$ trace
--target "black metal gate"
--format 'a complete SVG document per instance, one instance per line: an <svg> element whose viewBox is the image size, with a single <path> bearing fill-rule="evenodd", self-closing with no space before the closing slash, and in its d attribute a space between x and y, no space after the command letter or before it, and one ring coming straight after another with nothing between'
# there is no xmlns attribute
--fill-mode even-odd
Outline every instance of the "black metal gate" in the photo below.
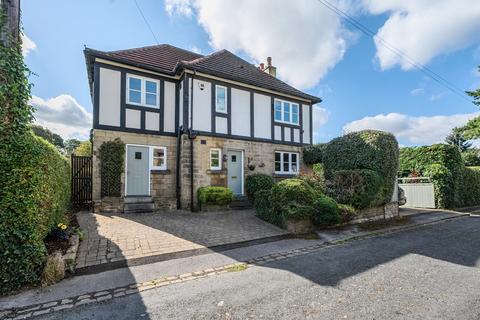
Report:
<svg viewBox="0 0 480 320"><path fill-rule="evenodd" d="M73 154L71 156L71 200L74 207L78 209L82 208L91 209L92 207L92 156L77 156Z"/></svg>

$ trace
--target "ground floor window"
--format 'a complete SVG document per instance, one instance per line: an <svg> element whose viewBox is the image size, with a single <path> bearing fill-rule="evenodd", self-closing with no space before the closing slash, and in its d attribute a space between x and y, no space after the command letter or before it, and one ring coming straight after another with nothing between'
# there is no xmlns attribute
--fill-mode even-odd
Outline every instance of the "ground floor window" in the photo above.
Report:
<svg viewBox="0 0 480 320"><path fill-rule="evenodd" d="M210 149L210 169L213 170L221 170L221 149L214 148L216 149Z"/></svg>
<svg viewBox="0 0 480 320"><path fill-rule="evenodd" d="M152 162L151 169L154 170L166 170L166 163L167 151L166 147L152 147L151 150L152 158Z"/></svg>
<svg viewBox="0 0 480 320"><path fill-rule="evenodd" d="M298 160L299 156L298 153L286 152L275 152L275 173L282 174L294 174L298 173L298 167L299 169Z"/></svg>

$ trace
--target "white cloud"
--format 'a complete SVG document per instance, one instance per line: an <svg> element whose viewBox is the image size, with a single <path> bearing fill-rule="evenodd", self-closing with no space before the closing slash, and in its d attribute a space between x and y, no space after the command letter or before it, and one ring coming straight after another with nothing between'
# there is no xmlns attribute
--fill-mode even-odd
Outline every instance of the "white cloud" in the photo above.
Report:
<svg viewBox="0 0 480 320"><path fill-rule="evenodd" d="M410 92L411 95L417 96L422 94L426 91L425 90L424 88L418 88L414 89L411 91Z"/></svg>
<svg viewBox="0 0 480 320"><path fill-rule="evenodd" d="M196 46L191 46L190 49L190 51L200 54L202 53L201 49Z"/></svg>
<svg viewBox="0 0 480 320"><path fill-rule="evenodd" d="M427 63L433 58L439 55L453 52L480 42L480 1L462 0L417 0L413 1L399 0L364 0L365 8L372 14L386 14L390 15L385 23L378 31L375 41L377 51L376 55L382 69L388 69L400 64L402 69L407 70L414 68L407 58L398 56L380 43L382 39L416 61L423 64Z"/></svg>
<svg viewBox="0 0 480 320"><path fill-rule="evenodd" d="M436 94L432 94L429 99L432 102L439 100L445 96L446 94L447 96L447 92L443 92Z"/></svg>
<svg viewBox="0 0 480 320"><path fill-rule="evenodd" d="M37 123L48 128L52 131L61 135L64 139L71 138L87 139L89 135L89 131L92 126L92 115L71 96L66 94L63 94L56 97L45 100L37 96L33 96L29 103L37 109L35 113L36 123Z"/></svg>
<svg viewBox="0 0 480 320"><path fill-rule="evenodd" d="M171 15L177 13L189 16L193 13L200 24L208 34L211 46L216 49L226 49L236 52L244 52L257 63L264 62L267 56L272 56L274 65L278 68L277 73L280 78L300 88L306 88L314 86L332 68L341 60L349 43L354 40L354 35L343 27L340 18L316 1L309 0L289 1L264 1L242 0L233 1L215 0L167 0L165 6L166 11ZM348 11L347 1L336 0L332 2Z"/></svg>
<svg viewBox="0 0 480 320"><path fill-rule="evenodd" d="M395 134L400 143L406 145L429 145L435 143L443 142L445 138L451 131L455 127L463 126L468 120L480 115L480 112L466 114L443 115L435 116L424 116L416 117L397 113L381 114L374 116L365 117L361 119L346 124L343 128L344 132L349 132L358 131L366 129L374 129L386 131Z"/></svg>
<svg viewBox="0 0 480 320"><path fill-rule="evenodd" d="M321 127L322 126L327 122L330 116L330 112L324 108L313 106L312 114L313 128L312 127L313 133L313 141L316 142L320 141L320 133L319 131Z"/></svg>
<svg viewBox="0 0 480 320"><path fill-rule="evenodd" d="M21 35L22 45L22 53L25 58L30 52L31 51L33 51L37 49L37 46L35 42L29 38L26 34L22 33Z"/></svg>

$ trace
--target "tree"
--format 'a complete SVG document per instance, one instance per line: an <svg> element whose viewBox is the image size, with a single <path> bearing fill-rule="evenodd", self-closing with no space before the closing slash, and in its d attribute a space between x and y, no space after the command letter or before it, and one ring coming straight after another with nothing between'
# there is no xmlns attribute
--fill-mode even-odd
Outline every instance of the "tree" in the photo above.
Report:
<svg viewBox="0 0 480 320"><path fill-rule="evenodd" d="M69 139L65 141L65 150L68 155L69 155L74 152L74 151L81 143L81 141L77 139Z"/></svg>
<svg viewBox="0 0 480 320"><path fill-rule="evenodd" d="M445 142L448 144L457 146L461 152L463 152L470 148L473 144L469 142L464 137L461 130L458 128L453 128L452 132L446 137Z"/></svg>
<svg viewBox="0 0 480 320"><path fill-rule="evenodd" d="M87 140L80 143L78 147L74 150L74 154L76 155L83 156L87 156L91 155L91 146L92 148L91 142Z"/></svg>
<svg viewBox="0 0 480 320"><path fill-rule="evenodd" d="M35 135L36 135L43 138L57 147L57 148L62 149L64 148L64 142L63 138L59 135L50 131L48 128L43 127L39 125L31 124L31 128Z"/></svg>
<svg viewBox="0 0 480 320"><path fill-rule="evenodd" d="M472 97L473 97L473 103L479 106L480 106L480 88L474 91L467 91L466 93ZM479 73L480 71L480 65L479 67Z"/></svg>
<svg viewBox="0 0 480 320"><path fill-rule="evenodd" d="M480 150L478 149L472 148L474 149L470 149L462 153L462 158L466 166L480 166Z"/></svg>

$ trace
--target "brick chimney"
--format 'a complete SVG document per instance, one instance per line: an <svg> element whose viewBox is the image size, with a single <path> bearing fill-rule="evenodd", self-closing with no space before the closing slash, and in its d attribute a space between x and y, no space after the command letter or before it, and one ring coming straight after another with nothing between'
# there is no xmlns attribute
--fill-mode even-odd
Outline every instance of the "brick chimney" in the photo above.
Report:
<svg viewBox="0 0 480 320"><path fill-rule="evenodd" d="M262 70L274 77L276 77L276 66L275 68L272 64L272 59L271 57L267 57L267 66ZM263 65L262 63L261 65Z"/></svg>

